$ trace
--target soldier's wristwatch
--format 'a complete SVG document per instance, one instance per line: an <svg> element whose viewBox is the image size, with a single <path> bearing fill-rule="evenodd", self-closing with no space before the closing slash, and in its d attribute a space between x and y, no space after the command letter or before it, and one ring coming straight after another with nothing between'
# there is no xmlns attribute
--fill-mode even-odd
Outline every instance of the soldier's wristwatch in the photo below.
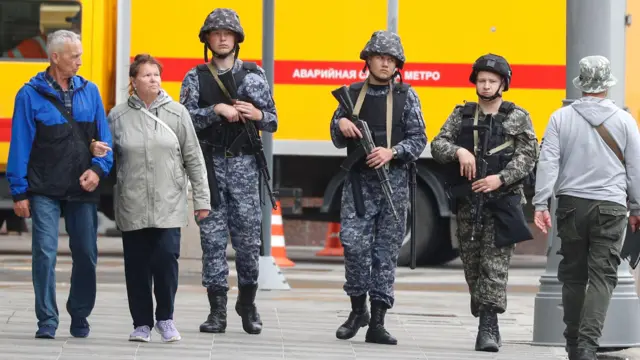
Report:
<svg viewBox="0 0 640 360"><path fill-rule="evenodd" d="M396 159L397 157L398 152L396 148L391 148L391 150L393 155L393 159Z"/></svg>
<svg viewBox="0 0 640 360"><path fill-rule="evenodd" d="M499 174L498 176L500 181L501 181L501 185L504 185L505 184L505 180L503 174Z"/></svg>

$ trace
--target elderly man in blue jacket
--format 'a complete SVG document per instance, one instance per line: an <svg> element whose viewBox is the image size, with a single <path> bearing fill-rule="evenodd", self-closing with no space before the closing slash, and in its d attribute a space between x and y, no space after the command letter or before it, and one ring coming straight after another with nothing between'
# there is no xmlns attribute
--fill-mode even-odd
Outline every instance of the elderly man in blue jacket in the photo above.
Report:
<svg viewBox="0 0 640 360"><path fill-rule="evenodd" d="M66 307L71 317L70 332L73 337L88 337L90 330L87 320L95 304L96 291L97 235L97 204L100 196L96 190L100 179L107 176L112 167L113 157L110 148L112 140L101 98L97 86L76 74L81 64L82 46L78 35L70 31L60 30L49 35L48 46L50 65L44 72L40 72L20 89L15 99L7 174L17 216L32 218L32 274L35 297L35 310L38 323L36 338L54 338L59 322L55 285L55 268L58 245L58 227L61 211L64 215L73 262L70 292Z"/></svg>

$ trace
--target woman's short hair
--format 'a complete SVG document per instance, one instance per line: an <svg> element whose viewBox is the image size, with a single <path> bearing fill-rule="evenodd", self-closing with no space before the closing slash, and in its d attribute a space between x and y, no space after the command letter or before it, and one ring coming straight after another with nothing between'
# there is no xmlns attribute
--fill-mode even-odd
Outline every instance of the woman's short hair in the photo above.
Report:
<svg viewBox="0 0 640 360"><path fill-rule="evenodd" d="M129 78L135 78L138 74L140 67L145 64L150 64L155 65L158 67L160 74L162 74L163 68L162 64L152 56L148 54L139 54L135 56L135 57L129 68ZM133 94L133 86L130 81L129 88L129 95Z"/></svg>

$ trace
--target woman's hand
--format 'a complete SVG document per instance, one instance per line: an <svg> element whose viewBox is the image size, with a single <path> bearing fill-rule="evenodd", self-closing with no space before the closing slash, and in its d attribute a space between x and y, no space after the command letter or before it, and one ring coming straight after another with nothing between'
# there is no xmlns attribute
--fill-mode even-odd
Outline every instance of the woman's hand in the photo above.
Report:
<svg viewBox="0 0 640 360"><path fill-rule="evenodd" d="M108 145L107 143L99 141L95 141L90 144L90 150L93 156L96 157L103 157L107 155L107 152L112 150Z"/></svg>

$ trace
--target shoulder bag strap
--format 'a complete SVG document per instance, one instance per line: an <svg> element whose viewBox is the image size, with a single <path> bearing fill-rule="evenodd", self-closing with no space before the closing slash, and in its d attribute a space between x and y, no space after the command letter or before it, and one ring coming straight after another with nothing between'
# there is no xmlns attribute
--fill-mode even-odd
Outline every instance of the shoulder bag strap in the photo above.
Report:
<svg viewBox="0 0 640 360"><path fill-rule="evenodd" d="M159 124L169 131L175 139L178 144L179 146L180 142L176 134L167 124L152 113L145 108L141 106L140 110L154 120Z"/></svg>
<svg viewBox="0 0 640 360"><path fill-rule="evenodd" d="M625 164L624 157L622 152L613 138L609 132L604 126L605 125L601 124L595 128L596 130L605 142L611 149L622 163Z"/></svg>

